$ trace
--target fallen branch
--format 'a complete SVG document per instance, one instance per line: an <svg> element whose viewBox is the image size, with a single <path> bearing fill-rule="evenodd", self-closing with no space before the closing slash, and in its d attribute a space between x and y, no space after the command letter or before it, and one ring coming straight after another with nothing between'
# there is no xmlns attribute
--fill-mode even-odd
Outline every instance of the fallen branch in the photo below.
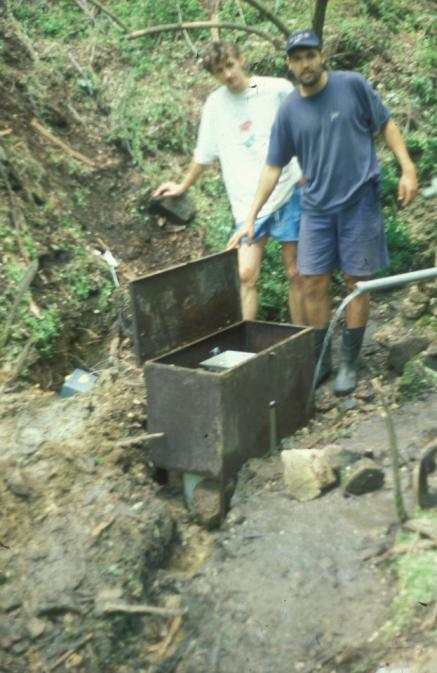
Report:
<svg viewBox="0 0 437 673"><path fill-rule="evenodd" d="M0 131L0 137L3 137L9 135L13 132L13 130L12 128L8 128Z"/></svg>
<svg viewBox="0 0 437 673"><path fill-rule="evenodd" d="M157 432L159 433L144 433L128 439L121 440L116 443L116 448L127 448L155 439L159 439L164 437L166 433Z"/></svg>
<svg viewBox="0 0 437 673"><path fill-rule="evenodd" d="M88 1L99 9L105 14L125 32L127 32L128 29L126 25L114 14L103 5L97 0L88 0Z"/></svg>
<svg viewBox="0 0 437 673"><path fill-rule="evenodd" d="M267 17L279 30L287 38L290 32L286 25L273 13L269 10L261 3L256 0L242 0L245 2L255 8Z"/></svg>
<svg viewBox="0 0 437 673"><path fill-rule="evenodd" d="M62 664L73 654L83 647L94 637L92 633L86 636L73 647L68 650L62 655L47 669L50 673L60 666Z"/></svg>
<svg viewBox="0 0 437 673"><path fill-rule="evenodd" d="M79 152L75 150L59 139L55 136L47 129L34 118L31 121L31 126L52 143L56 145L72 156L77 160L82 162L91 167L96 167L95 162Z"/></svg>
<svg viewBox="0 0 437 673"><path fill-rule="evenodd" d="M171 623L166 636L161 642L150 646L148 649L149 652L155 652L162 658L164 658L178 631L181 625L182 621L182 616L180 615L175 617L174 617Z"/></svg>
<svg viewBox="0 0 437 673"><path fill-rule="evenodd" d="M101 606L99 611L105 614L123 613L130 614L148 614L166 617L177 617L183 615L185 611L178 608L165 608L147 605L148 604L128 604L121 601L117 601L110 603L112 602L105 603Z"/></svg>
<svg viewBox="0 0 437 673"><path fill-rule="evenodd" d="M156 34L162 32L170 31L174 32L186 29L221 28L226 28L236 30L240 30L257 35L270 42L277 48L282 48L282 42L268 33L259 30L251 26L247 26L226 22L204 21L199 21L195 22L185 22L174 24L167 24L143 29L135 31L126 35L127 39L132 40L147 35Z"/></svg>

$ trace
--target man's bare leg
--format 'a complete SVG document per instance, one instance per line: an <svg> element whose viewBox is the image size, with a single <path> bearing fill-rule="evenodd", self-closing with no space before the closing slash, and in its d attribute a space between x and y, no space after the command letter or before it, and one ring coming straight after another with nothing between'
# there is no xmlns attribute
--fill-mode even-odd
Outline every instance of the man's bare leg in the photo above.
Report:
<svg viewBox="0 0 437 673"><path fill-rule="evenodd" d="M302 325L306 324L304 307L303 286L302 278L297 271L297 242L282 243L282 253L286 272L288 280L288 301L290 317L291 322L298 325Z"/></svg>
<svg viewBox="0 0 437 673"><path fill-rule="evenodd" d="M259 278L261 267L261 262L265 245L268 237L263 237L251 245L243 244L238 248L238 259L240 283L240 289L242 312L243 320L255 320L256 318L258 307L257 282Z"/></svg>
<svg viewBox="0 0 437 673"><path fill-rule="evenodd" d="M370 298L369 293L364 293L359 295L350 303L346 309L346 317L347 327L350 328L364 327L367 323L369 314ZM368 278L360 277L355 277L344 274L348 294L352 292L354 286L358 281L368 280Z"/></svg>
<svg viewBox="0 0 437 673"><path fill-rule="evenodd" d="M318 329L322 329L327 327L330 320L331 312L331 304L329 292L329 287L331 280L331 274L302 276L305 313L308 324Z"/></svg>

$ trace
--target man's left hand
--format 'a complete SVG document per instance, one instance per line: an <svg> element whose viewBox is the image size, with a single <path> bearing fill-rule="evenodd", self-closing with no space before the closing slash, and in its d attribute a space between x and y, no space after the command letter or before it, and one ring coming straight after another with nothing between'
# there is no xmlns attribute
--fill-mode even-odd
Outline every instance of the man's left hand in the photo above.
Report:
<svg viewBox="0 0 437 673"><path fill-rule="evenodd" d="M416 175L415 171L407 173L403 173L401 177L399 182L398 195L398 200L403 208L408 205L412 202L418 191L418 184Z"/></svg>

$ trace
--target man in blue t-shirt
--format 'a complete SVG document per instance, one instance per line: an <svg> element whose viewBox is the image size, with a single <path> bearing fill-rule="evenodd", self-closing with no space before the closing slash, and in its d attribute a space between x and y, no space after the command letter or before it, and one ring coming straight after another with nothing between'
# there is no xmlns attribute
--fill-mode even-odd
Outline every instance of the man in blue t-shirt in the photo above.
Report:
<svg viewBox="0 0 437 673"><path fill-rule="evenodd" d="M329 289L333 271L339 268L343 273L349 293L357 281L367 279L388 263L389 259L379 201L380 170L375 150L374 135L381 132L385 142L397 158L402 171L397 198L402 206L408 205L417 193L416 171L401 135L389 111L365 79L357 73L325 70L325 56L318 37L309 29L291 34L287 42L288 66L299 86L282 102L272 129L267 159L251 209L242 228L230 240L228 247L237 247L245 234L251 240L255 216L273 189L283 169L292 155L298 158L304 177L301 229L298 251L298 270L302 274L306 314L309 324L315 328L316 359L318 359L327 330L331 312ZM342 335L341 358L335 385L335 393L342 396L352 391L357 385L357 364L369 312L369 297L368 293L357 296L347 307L345 328ZM318 384L331 373L329 347L319 368Z"/></svg>

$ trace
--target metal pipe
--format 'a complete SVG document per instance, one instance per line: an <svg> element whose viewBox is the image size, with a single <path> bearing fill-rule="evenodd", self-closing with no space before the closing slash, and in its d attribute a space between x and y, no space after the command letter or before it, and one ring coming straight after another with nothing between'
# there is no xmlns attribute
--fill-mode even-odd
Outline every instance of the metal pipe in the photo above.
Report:
<svg viewBox="0 0 437 673"><path fill-rule="evenodd" d="M437 267L417 271L401 274L365 281L358 281L353 288L358 290L357 294L375 290L383 290L412 282L420 282L430 280L437 277Z"/></svg>

